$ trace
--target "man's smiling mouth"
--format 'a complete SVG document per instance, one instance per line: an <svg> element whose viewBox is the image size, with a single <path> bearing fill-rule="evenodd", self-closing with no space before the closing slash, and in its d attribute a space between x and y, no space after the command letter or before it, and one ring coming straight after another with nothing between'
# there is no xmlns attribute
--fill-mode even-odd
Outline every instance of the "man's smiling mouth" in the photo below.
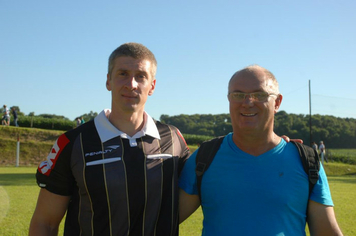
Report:
<svg viewBox="0 0 356 236"><path fill-rule="evenodd" d="M251 117L256 115L258 113L241 113L242 116Z"/></svg>

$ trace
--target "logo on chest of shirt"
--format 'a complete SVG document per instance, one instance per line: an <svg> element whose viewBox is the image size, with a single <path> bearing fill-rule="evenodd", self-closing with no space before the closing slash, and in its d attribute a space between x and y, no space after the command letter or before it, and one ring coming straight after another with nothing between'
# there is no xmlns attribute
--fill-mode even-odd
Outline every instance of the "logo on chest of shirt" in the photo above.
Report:
<svg viewBox="0 0 356 236"><path fill-rule="evenodd" d="M106 148L106 149L98 151L91 152L85 153L85 157L90 157L94 156L99 155L110 153L114 150L115 150L121 146L119 145L112 145L107 147Z"/></svg>
<svg viewBox="0 0 356 236"><path fill-rule="evenodd" d="M105 157L104 158L105 154L109 154L120 147L120 145L112 145L105 147L104 150L96 151L85 153L85 157L89 158L86 160L89 162L86 162L86 166L92 166L96 165L107 164L118 161L121 161L121 157ZM94 156L104 156L100 159L96 160L92 160L91 159L93 159L88 157L94 157L94 159L96 159L98 158ZM90 159L90 162L89 160L88 159Z"/></svg>

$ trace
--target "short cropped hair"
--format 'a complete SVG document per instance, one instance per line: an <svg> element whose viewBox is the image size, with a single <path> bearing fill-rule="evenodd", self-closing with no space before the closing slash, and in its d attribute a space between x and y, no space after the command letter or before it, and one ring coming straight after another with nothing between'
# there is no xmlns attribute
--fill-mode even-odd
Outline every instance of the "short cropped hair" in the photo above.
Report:
<svg viewBox="0 0 356 236"><path fill-rule="evenodd" d="M143 45L138 43L130 42L131 43L127 43L123 44L114 50L111 54L109 58L108 65L108 74L111 74L112 71L114 66L114 62L116 58L124 56L129 57L131 57L135 59L147 60L151 62L152 64L152 76L154 79L156 72L157 66L157 62L155 57L153 53L146 47Z"/></svg>
<svg viewBox="0 0 356 236"><path fill-rule="evenodd" d="M229 88L232 80L235 76L241 73L245 73L252 74L256 76L258 71L262 71L266 77L268 79L271 81L274 88L270 88L273 90L272 92L279 94L279 86L278 82L272 72L258 65L250 65L234 73L230 80L229 84Z"/></svg>

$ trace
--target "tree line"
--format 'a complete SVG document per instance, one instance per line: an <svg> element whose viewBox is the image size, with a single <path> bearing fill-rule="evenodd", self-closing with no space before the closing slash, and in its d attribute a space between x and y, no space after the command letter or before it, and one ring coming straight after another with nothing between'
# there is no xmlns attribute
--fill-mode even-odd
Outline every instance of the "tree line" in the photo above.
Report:
<svg viewBox="0 0 356 236"><path fill-rule="evenodd" d="M317 143L323 140L328 148L356 148L356 119L352 118L342 118L326 115L312 115L311 120L309 115L297 114L289 114L284 111L279 111L275 116L275 132L279 135L286 135L292 138L299 138L303 140L305 144L310 145L313 140ZM231 120L230 116L227 112L226 114L202 114L169 116L164 114L160 116L161 123L171 124L179 128L189 144L198 144L208 139L227 134L232 131ZM35 115L34 111L26 115L21 112L19 107L15 106L18 114L18 122L21 127L31 127L60 130L66 131L76 127L76 121L67 118L63 116L47 114L43 114ZM99 114L96 112L91 111L88 113L77 116L82 118L88 122ZM0 113L3 114L3 109L0 107ZM13 118L11 115L11 122L13 122Z"/></svg>
<svg viewBox="0 0 356 236"><path fill-rule="evenodd" d="M46 129L59 130L67 131L76 127L76 119L72 120L66 117L61 115L49 114L43 114L35 115L35 112L31 112L27 115L22 112L18 106L11 106L16 110L18 117L18 123L20 127L26 127ZM83 117L84 121L88 121L92 119L99 114L96 112L90 111L89 113L85 113L77 117ZM10 111L10 124L13 125L13 115ZM0 114L4 114L4 109L0 107Z"/></svg>
<svg viewBox="0 0 356 236"><path fill-rule="evenodd" d="M309 145L313 141L317 142L324 141L324 142L328 148L356 148L356 119L350 118L342 118L326 115L312 115L311 120L309 115L297 114L289 114L284 111L279 111L275 116L275 124L274 131L279 135L286 135L292 138L299 138L303 140L305 144ZM184 114L175 116L161 115L160 121L167 124L171 124L179 128L183 134L189 134L210 136L215 137L228 134L230 132L232 132L231 119L229 114L220 114L216 115L208 114L202 115L198 114L192 115L185 115Z"/></svg>

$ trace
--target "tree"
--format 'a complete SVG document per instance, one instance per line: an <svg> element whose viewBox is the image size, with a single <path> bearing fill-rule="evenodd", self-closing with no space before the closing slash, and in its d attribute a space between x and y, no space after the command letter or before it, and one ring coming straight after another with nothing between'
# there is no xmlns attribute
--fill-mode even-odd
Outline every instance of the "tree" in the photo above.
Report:
<svg viewBox="0 0 356 236"><path fill-rule="evenodd" d="M356 148L356 119L348 118L339 118L331 116L312 115L312 140L310 141L320 142L321 140L325 142L329 148ZM183 134L202 135L217 137L218 136L225 135L232 131L231 120L229 114L220 114L216 115L206 114L201 115L197 114L191 115L183 115L174 116L162 115L160 119L162 123L171 124L179 128ZM275 116L275 124L274 131L279 135L286 135L292 138L301 138L307 145L310 138L309 115L295 114L289 114L284 111L279 111Z"/></svg>
<svg viewBox="0 0 356 236"><path fill-rule="evenodd" d="M97 112L89 111L91 112L78 116L79 118L82 117L86 122L95 118L98 114Z"/></svg>

